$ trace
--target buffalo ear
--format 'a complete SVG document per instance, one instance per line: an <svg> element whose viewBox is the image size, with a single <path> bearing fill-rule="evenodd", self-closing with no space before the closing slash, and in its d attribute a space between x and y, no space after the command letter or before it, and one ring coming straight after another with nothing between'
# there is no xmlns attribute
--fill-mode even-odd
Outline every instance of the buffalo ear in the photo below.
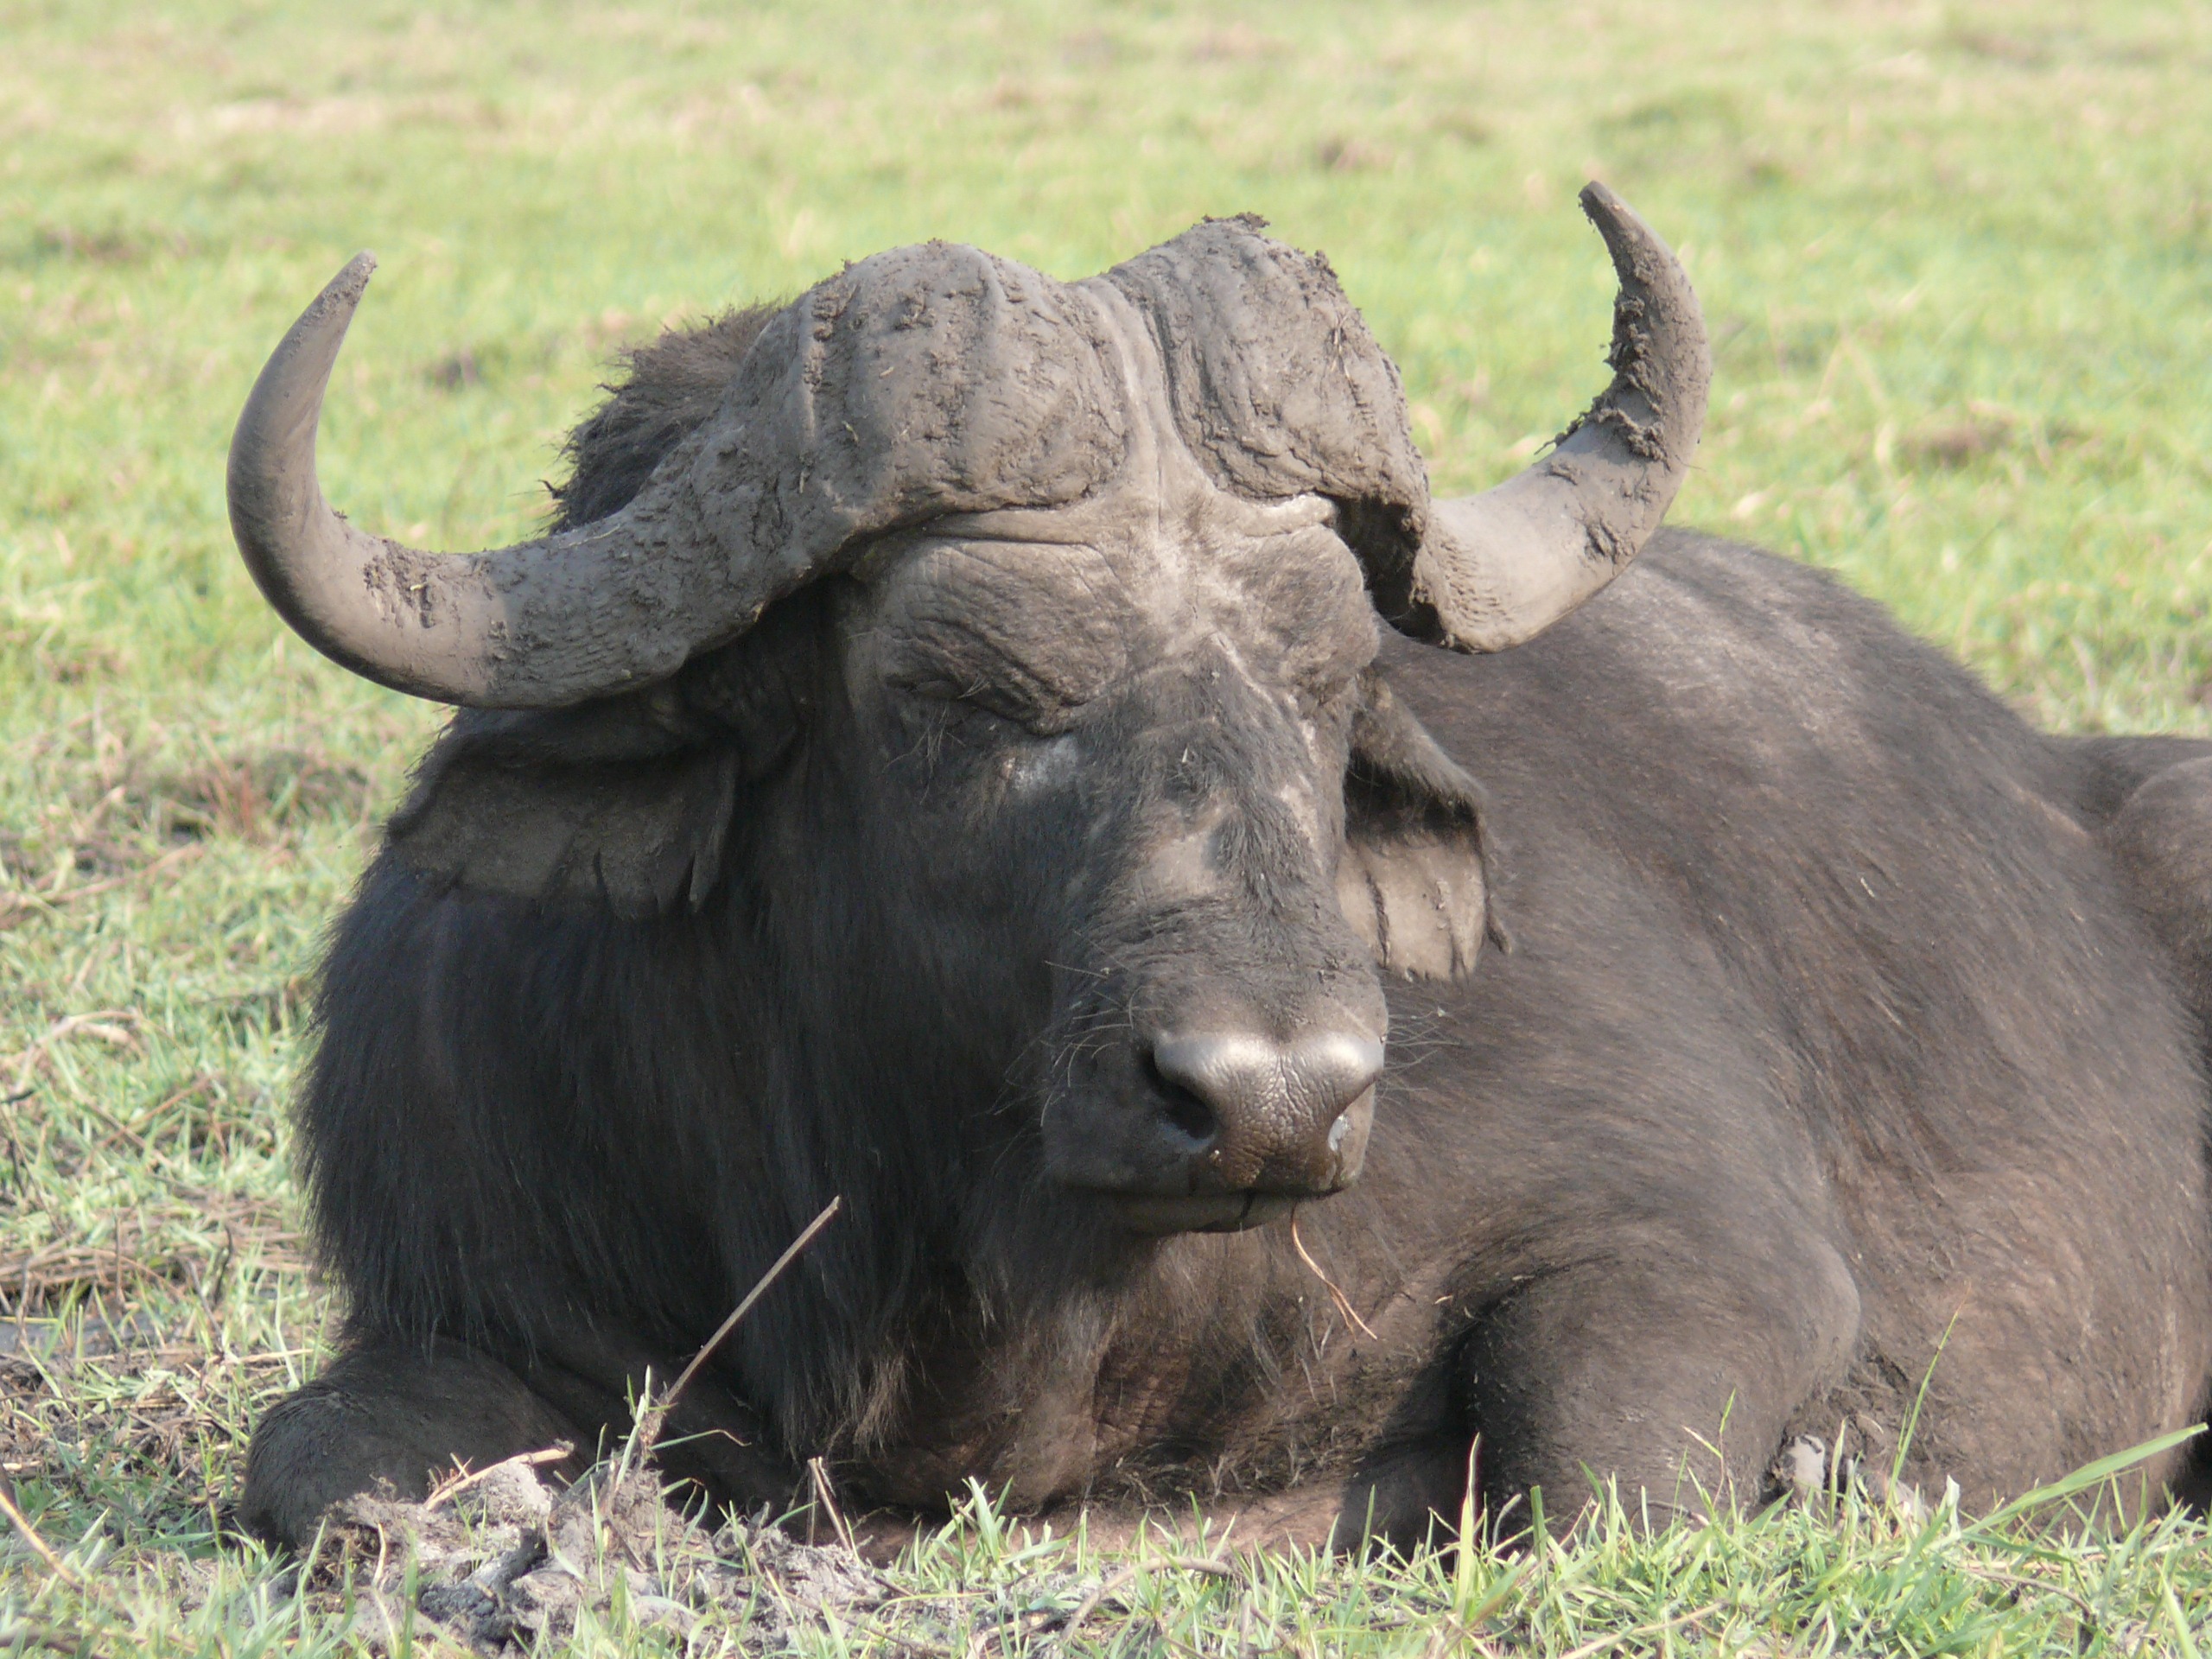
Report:
<svg viewBox="0 0 2212 1659"><path fill-rule="evenodd" d="M655 720L639 696L625 696L564 711L459 715L425 758L409 798L386 827L391 855L419 871L467 889L529 899L594 903L632 918L664 913L685 899L696 908L719 877L721 849L738 784L739 753L734 744L692 741Z"/></svg>
<svg viewBox="0 0 2212 1659"><path fill-rule="evenodd" d="M1458 981L1471 976L1485 937L1510 950L1491 894L1495 855L1485 832L1486 803L1480 785L1440 747L1377 671L1363 677L1361 706L1355 718L1345 786L1346 840L1336 876L1339 899L1349 920L1374 951L1379 965L1406 976Z"/></svg>
<svg viewBox="0 0 2212 1659"><path fill-rule="evenodd" d="M753 632L688 664L673 681L557 711L465 711L458 715L419 766L410 797L386 826L389 855L429 875L469 889L538 901L595 904L633 919L701 906L722 875L724 846L741 788L776 768L796 741L810 712L817 602L803 595L772 609Z"/></svg>

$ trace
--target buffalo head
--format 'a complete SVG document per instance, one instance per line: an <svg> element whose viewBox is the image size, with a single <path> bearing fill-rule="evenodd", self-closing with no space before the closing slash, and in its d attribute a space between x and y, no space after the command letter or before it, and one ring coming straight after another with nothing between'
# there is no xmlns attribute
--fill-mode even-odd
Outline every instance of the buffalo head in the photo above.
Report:
<svg viewBox="0 0 2212 1659"><path fill-rule="evenodd" d="M1544 461L1486 495L1432 502L1395 372L1324 264L1266 238L1255 220L1211 221L1102 276L1068 285L971 249L931 243L857 263L772 317L646 477L534 541L466 556L420 552L356 529L327 508L315 475L315 425L328 374L372 262L349 264L285 337L252 391L230 454L232 522L253 576L288 622L334 661L391 687L463 706L390 830L391 855L434 879L551 906L598 905L638 918L689 909L727 918L723 941L782 986L778 1050L791 1090L946 1100L958 1125L897 1155L1001 1158L1021 1144L1071 1204L1141 1233L1243 1227L1358 1175L1387 1033L1378 970L1464 975L1487 931L1477 791L1374 672L1378 620L1459 649L1501 650L1537 633L1622 569L1658 523L1694 453L1708 371L1688 281L1658 238L1596 185L1583 198L1619 270L1611 386Z"/></svg>

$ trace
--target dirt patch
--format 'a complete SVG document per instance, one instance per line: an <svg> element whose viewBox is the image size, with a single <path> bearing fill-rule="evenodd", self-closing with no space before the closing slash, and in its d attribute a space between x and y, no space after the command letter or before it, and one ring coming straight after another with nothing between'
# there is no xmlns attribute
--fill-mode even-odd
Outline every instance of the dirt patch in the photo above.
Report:
<svg viewBox="0 0 2212 1659"><path fill-rule="evenodd" d="M1333 135L1320 141L1313 150L1314 164L1319 170L1332 172L1362 172L1389 170L1397 160L1397 152L1388 144L1356 136Z"/></svg>
<svg viewBox="0 0 2212 1659"><path fill-rule="evenodd" d="M195 844L172 847L168 851L148 855L123 843L99 837L73 844L61 861L41 880L23 881L11 888L0 888L0 933L39 915L51 913L82 900L114 891L140 875L158 876L189 861L200 850ZM12 866L0 878L13 874Z"/></svg>
<svg viewBox="0 0 2212 1659"><path fill-rule="evenodd" d="M482 385L485 377L483 366L474 349L464 347L436 359L424 368L423 375L427 384L438 390L450 392Z"/></svg>
<svg viewBox="0 0 2212 1659"><path fill-rule="evenodd" d="M312 820L368 824L374 788L362 771L313 751L276 749L216 759L180 772L155 773L130 757L96 774L97 797L58 802L45 815L45 830L0 830L0 931L144 878L161 875L196 855L200 843L223 837L268 848L297 842Z"/></svg>
<svg viewBox="0 0 2212 1659"><path fill-rule="evenodd" d="M48 222L39 226L31 234L29 249L32 263L61 260L97 265L126 267L140 265L160 255L179 259L190 257L196 250L191 238L181 231L149 226L86 226Z"/></svg>
<svg viewBox="0 0 2212 1659"><path fill-rule="evenodd" d="M664 1631L686 1649L763 1654L837 1650L976 1656L1103 1650L1139 1619L1158 1647L1166 1628L1143 1613L1153 1599L1137 1583L1146 1574L1241 1584L1247 1597L1241 1650L1255 1651L1249 1563L1141 1552L1124 1557L1089 1558L1071 1538L1003 1533L981 1498L968 1516L1010 1551L981 1573L953 1571L934 1541L880 1567L857 1553L833 1506L834 1541L804 1542L766 1512L709 1527L668 1503L656 1472L635 1440L565 1491L548 1486L537 1471L567 1452L556 1447L451 1478L421 1503L361 1497L333 1507L318 1545L300 1570L300 1592L328 1606L350 1592L353 1607L372 1606L370 1643L390 1652L424 1624L485 1656L552 1651L577 1634ZM1407 1621L1386 1614L1372 1628L1391 1628Z"/></svg>
<svg viewBox="0 0 2212 1659"><path fill-rule="evenodd" d="M2000 420L1969 420L1927 429L1907 435L1900 442L1899 449L1909 464L1954 469L1966 466L1974 459L1999 450L2012 439L2012 424Z"/></svg>
<svg viewBox="0 0 2212 1659"><path fill-rule="evenodd" d="M1190 56L1197 62L1258 62L1283 57L1291 50L1289 42L1281 37L1263 33L1248 23L1238 22L1204 30L1192 44Z"/></svg>
<svg viewBox="0 0 2212 1659"><path fill-rule="evenodd" d="M2056 451L2079 444L2087 435L2065 423L2037 422L1999 404L1973 399L1959 418L1936 420L1899 435L1896 444L1898 458L1906 465L1919 470L1956 470L2015 448L2030 452L2037 465L2049 466Z"/></svg>
<svg viewBox="0 0 2212 1659"><path fill-rule="evenodd" d="M126 1234L120 1233L112 1245L64 1242L27 1249L0 1250L0 1282L12 1310L21 1308L27 1316L38 1316L97 1294L124 1305L151 1284L188 1285L197 1270L205 1273L207 1262L190 1263L179 1253L132 1245Z"/></svg>
<svg viewBox="0 0 2212 1659"><path fill-rule="evenodd" d="M532 1464L549 1452L456 1478L421 1503L360 1497L335 1506L302 1579L310 1596L334 1596L346 1583L367 1586L390 1647L405 1622L393 1593L412 1581L415 1614L480 1654L541 1651L572 1638L581 1622L603 1628L623 1618L689 1642L702 1625L735 1629L750 1651L780 1651L806 1645L805 1637L874 1631L876 1613L898 1597L898 1645L958 1649L967 1620L954 1597L940 1607L902 1593L892 1577L841 1544L808 1545L760 1521L728 1522L711 1531L665 1502L654 1471L621 1460L602 1465L563 1491L547 1486ZM1080 1588L1069 1573L1063 1599L1072 1608Z"/></svg>

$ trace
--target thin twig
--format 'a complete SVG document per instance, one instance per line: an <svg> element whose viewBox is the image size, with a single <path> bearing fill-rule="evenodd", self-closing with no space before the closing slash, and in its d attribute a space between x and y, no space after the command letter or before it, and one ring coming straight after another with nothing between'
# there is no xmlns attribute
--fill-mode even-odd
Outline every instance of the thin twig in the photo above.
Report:
<svg viewBox="0 0 2212 1659"><path fill-rule="evenodd" d="M1077 1630L1109 1596L1124 1587L1134 1580L1139 1569L1135 1563L1126 1564L1110 1573L1078 1605L1058 1634L1063 1643L1071 1639Z"/></svg>
<svg viewBox="0 0 2212 1659"><path fill-rule="evenodd" d="M1304 1244L1299 1233L1297 1211L1294 1208L1290 1220L1290 1236L1295 1249L1304 1263L1325 1286L1339 1313L1350 1326L1354 1326L1371 1341L1378 1339L1374 1332L1359 1314L1346 1295L1320 1267Z"/></svg>
<svg viewBox="0 0 2212 1659"><path fill-rule="evenodd" d="M68 1656L73 1659L97 1659L97 1650L88 1648L86 1637L69 1635L47 1627L21 1624L7 1634L0 1635L0 1649L18 1650L27 1647L35 1647Z"/></svg>
<svg viewBox="0 0 2212 1659"><path fill-rule="evenodd" d="M817 1498L825 1511L836 1536L849 1553L857 1554L854 1535L837 1503L823 1458L817 1456L808 1459L808 1468Z"/></svg>
<svg viewBox="0 0 2212 1659"><path fill-rule="evenodd" d="M17 1507L5 1482L0 1482L0 1510L24 1539L59 1579L81 1593L90 1589L86 1581L50 1548Z"/></svg>
<svg viewBox="0 0 2212 1659"><path fill-rule="evenodd" d="M1177 1570L1218 1579L1231 1580L1240 1576L1238 1568L1234 1561L1224 1559L1176 1556L1168 1558L1166 1565Z"/></svg>
<svg viewBox="0 0 2212 1659"><path fill-rule="evenodd" d="M485 1479L502 1469L512 1466L532 1467L561 1461L572 1454L573 1446L563 1441L547 1448L517 1454L472 1471L463 1467L456 1476L442 1484L427 1497L422 1507L425 1513L448 1501L468 1487Z"/></svg>
<svg viewBox="0 0 2212 1659"><path fill-rule="evenodd" d="M144 1015L137 1008L112 1008L61 1017L22 1050L0 1061L13 1075L13 1090L35 1090L34 1076L41 1066L50 1067L52 1049L61 1040L81 1033L142 1054L145 1051L138 1038L125 1027L143 1022ZM111 1127L118 1127L114 1119L76 1090L80 1103L88 1105Z"/></svg>
<svg viewBox="0 0 2212 1659"><path fill-rule="evenodd" d="M171 850L135 870L54 891L27 887L0 894L0 932L14 926L18 921L42 909L51 912L80 899L104 894L199 855L205 849L197 842Z"/></svg>
<svg viewBox="0 0 2212 1659"><path fill-rule="evenodd" d="M1498 1649L1491 1643L1468 1630L1455 1615L1446 1615L1425 1649L1423 1659L1440 1659L1456 1650L1480 1655L1482 1659L1498 1659Z"/></svg>
<svg viewBox="0 0 2212 1659"><path fill-rule="evenodd" d="M651 1452L668 1414L702 1367L779 1277L842 1209L842 1195L833 1198L785 1250L699 1350L640 1426L637 1443L641 1455Z"/></svg>
<svg viewBox="0 0 2212 1659"><path fill-rule="evenodd" d="M1154 1564L1132 1562L1117 1568L1087 1595L1057 1632L1058 1640L1065 1644L1107 1598L1128 1586L1140 1572ZM1178 1556L1156 1565L1220 1579L1236 1579L1238 1575L1236 1566L1226 1560Z"/></svg>
<svg viewBox="0 0 2212 1659"><path fill-rule="evenodd" d="M1954 1561L1955 1567L1970 1576L2007 1586L2054 1595L2071 1602L2093 1624L2099 1618L2096 1608L2085 1598L2063 1586L1965 1561Z"/></svg>

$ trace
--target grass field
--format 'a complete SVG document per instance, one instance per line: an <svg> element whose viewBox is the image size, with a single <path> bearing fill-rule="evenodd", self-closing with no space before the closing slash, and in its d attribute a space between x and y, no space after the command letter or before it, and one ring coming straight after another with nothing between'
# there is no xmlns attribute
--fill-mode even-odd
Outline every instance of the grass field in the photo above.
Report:
<svg viewBox="0 0 2212 1659"><path fill-rule="evenodd" d="M1514 471L1599 385L1610 278L1572 195L1586 175L1613 182L1683 251L1714 330L1718 376L1701 464L1675 512L1841 571L2050 725L2212 731L2212 5L2011 3L1311 5L827 3L772 7L0 3L0 1466L55 1565L14 1534L0 1542L0 1648L235 1654L367 1642L373 1586L313 1592L217 1527L254 1411L315 1366L330 1306L298 1240L283 1114L317 938L437 714L348 678L292 639L259 601L231 548L220 490L227 430L262 357L302 303L359 246L383 258L334 388L322 449L326 487L357 519L444 548L507 539L540 518L560 432L589 406L611 353L670 321L803 288L847 258L931 235L974 242L1065 276L1090 273L1211 213L1259 210L1292 242L1324 249L1401 367L1439 486L1478 487ZM801 1649L946 1651L1320 1652L2202 1652L2212 1640L2212 1534L2190 1522L2088 1541L1869 1510L1727 1522L1645 1541L1607 1526L1535 1557L1267 1564L1223 1577L1155 1561L1062 1639L1052 1630L1105 1570L1007 1533L987 1512L899 1569L927 1620L815 1621L788 1637ZM578 1644L632 1651L637 1610L620 1603ZM709 1620L694 1650L744 1639Z"/></svg>

